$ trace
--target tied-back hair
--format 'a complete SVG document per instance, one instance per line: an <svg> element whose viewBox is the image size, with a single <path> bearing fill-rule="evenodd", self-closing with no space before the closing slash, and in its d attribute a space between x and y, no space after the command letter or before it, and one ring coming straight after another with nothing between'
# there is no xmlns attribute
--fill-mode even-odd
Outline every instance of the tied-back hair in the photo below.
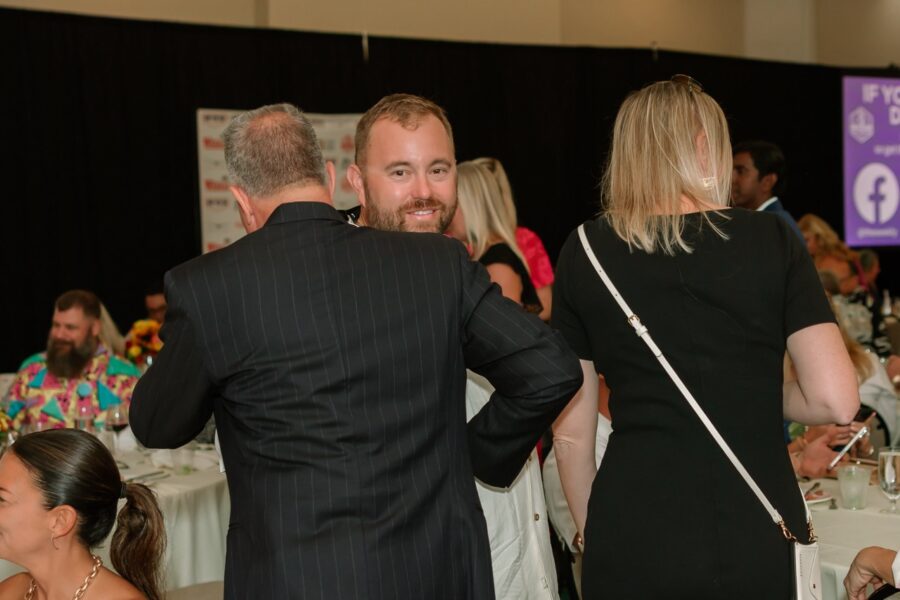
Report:
<svg viewBox="0 0 900 600"><path fill-rule="evenodd" d="M161 567L166 541L164 522L153 492L143 484L123 484L115 460L103 444L89 433L71 429L57 429L25 435L8 449L24 464L44 498L44 507L49 510L62 505L71 506L77 514L75 538L89 550L101 544L109 534L114 522L118 523L110 549L112 563L119 575L136 587L150 600L163 600L163 591ZM126 501L116 519L117 507L124 485Z"/></svg>
<svg viewBox="0 0 900 600"><path fill-rule="evenodd" d="M498 238L508 245L519 258L527 270L528 265L515 239L515 222L510 222L504 204L500 187L494 175L484 166L474 161L466 161L458 165L458 187L457 194L459 205L465 220L467 238L471 246L473 259L477 261Z"/></svg>
<svg viewBox="0 0 900 600"><path fill-rule="evenodd" d="M621 106L614 125L611 150L602 182L602 201L605 215L616 234L627 243L648 253L659 251L672 256L678 251L692 252L683 235L682 194L691 200L696 208L729 205L732 170L732 154L727 123L720 106L695 83L665 81L655 83L629 95ZM701 212L705 223L722 238L728 237L709 218L705 212Z"/></svg>

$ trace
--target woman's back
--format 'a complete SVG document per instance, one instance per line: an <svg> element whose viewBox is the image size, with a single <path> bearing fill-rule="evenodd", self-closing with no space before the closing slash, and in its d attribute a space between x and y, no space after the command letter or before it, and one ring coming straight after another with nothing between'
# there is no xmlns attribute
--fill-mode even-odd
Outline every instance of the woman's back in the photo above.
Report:
<svg viewBox="0 0 900 600"><path fill-rule="evenodd" d="M627 590L633 583L622 559L650 550L653 569L662 568L666 575L654 576L662 591L675 589L702 597L743 597L737 583L763 586L747 596L778 598L789 578L788 546L759 503L719 449L643 342L635 334L587 259L576 234L564 246L558 264L553 320L582 359L593 361L611 389L610 404L614 432L591 493L586 535L587 551L603 553L591 562L602 567L585 575L585 590ZM605 270L730 445L795 533L805 529L802 505L782 439L782 364L787 336L805 327L834 320L807 252L792 231L775 215L733 209L707 215L729 238L718 236L699 213L685 215L684 237L694 252L671 255L630 250L602 218L585 224L588 239ZM748 564L760 565L773 574L766 582L746 582Z"/></svg>

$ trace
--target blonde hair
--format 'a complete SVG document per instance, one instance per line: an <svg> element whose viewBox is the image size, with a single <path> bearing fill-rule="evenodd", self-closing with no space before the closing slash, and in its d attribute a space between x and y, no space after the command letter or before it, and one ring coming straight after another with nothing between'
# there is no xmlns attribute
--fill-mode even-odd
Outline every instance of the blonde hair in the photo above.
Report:
<svg viewBox="0 0 900 600"><path fill-rule="evenodd" d="M502 209L505 213L503 217L507 223L511 223L514 229L517 227L517 213L508 177L502 164L498 159L490 157L480 157L471 161L486 168L494 177L499 187L502 200Z"/></svg>
<svg viewBox="0 0 900 600"><path fill-rule="evenodd" d="M815 239L816 245L816 255L812 258L819 258L825 256L832 255L848 260L852 260L855 254L840 238L836 231L825 221L816 215L809 213L802 216L798 222L798 225L802 233L810 235Z"/></svg>
<svg viewBox="0 0 900 600"><path fill-rule="evenodd" d="M868 353L863 346L850 337L843 322L841 315L829 293L829 302L836 319L841 336L857 375L858 381L860 384L868 379L874 374L874 367L871 361L867 355Z"/></svg>
<svg viewBox="0 0 900 600"><path fill-rule="evenodd" d="M500 187L495 177L485 166L474 161L466 161L458 165L458 207L462 212L465 222L467 240L471 246L474 260L479 259L498 239L507 244L519 258L527 270L528 265L515 239L515 221L510 222L509 216L504 204Z"/></svg>
<svg viewBox="0 0 900 600"><path fill-rule="evenodd" d="M101 326L99 336L101 342L112 354L124 356L125 352L125 340L105 306L100 302L100 316L99 320Z"/></svg>
<svg viewBox="0 0 900 600"><path fill-rule="evenodd" d="M732 154L727 123L720 106L691 80L657 82L629 95L623 103L616 118L609 161L602 180L602 199L606 217L616 234L627 243L649 253L659 250L671 256L678 250L692 252L683 237L683 218L682 195L690 199L698 210L706 206L729 206L732 171ZM703 212L703 218L719 236L728 238Z"/></svg>

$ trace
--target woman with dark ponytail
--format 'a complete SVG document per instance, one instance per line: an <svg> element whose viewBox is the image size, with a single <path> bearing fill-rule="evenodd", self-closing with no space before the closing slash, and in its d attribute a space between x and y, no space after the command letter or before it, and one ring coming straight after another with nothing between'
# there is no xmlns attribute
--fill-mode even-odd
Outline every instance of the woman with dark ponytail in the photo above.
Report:
<svg viewBox="0 0 900 600"><path fill-rule="evenodd" d="M0 600L95 599L111 600L162 599L161 564L165 547L165 532L163 518L153 494L145 485L122 483L115 461L107 449L92 435L74 429L58 429L22 436L0 459L0 557L24 567L28 572L15 575L0 583ZM109 556L118 575L103 566L100 558L90 551L103 542L116 522ZM118 502L122 497L126 501L117 518Z"/></svg>

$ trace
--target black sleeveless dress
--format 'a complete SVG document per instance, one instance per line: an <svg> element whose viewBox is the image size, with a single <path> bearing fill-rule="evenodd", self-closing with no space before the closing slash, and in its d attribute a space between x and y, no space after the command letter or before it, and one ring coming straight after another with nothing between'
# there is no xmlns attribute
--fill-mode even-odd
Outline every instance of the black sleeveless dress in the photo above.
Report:
<svg viewBox="0 0 900 600"><path fill-rule="evenodd" d="M486 265L501 263L510 266L522 280L522 288L521 301L524 309L530 313L539 314L543 308L529 274L523 262L507 244L499 243L489 247L485 253L478 259L481 264Z"/></svg>
<svg viewBox="0 0 900 600"><path fill-rule="evenodd" d="M583 582L584 598L790 599L791 565L789 544L641 340L634 333L586 257L576 232L562 248L557 268L552 321L583 360L592 360L609 385L613 432L592 489L586 526ZM695 251L669 256L630 250L602 218L586 223L588 238L603 267L733 450L796 535L806 540L805 516L801 497L784 444L782 426L782 368L786 337L802 328L835 320L806 249L781 218L771 214L734 209L707 214L729 237L726 241L712 232L699 213L685 216L685 236Z"/></svg>

